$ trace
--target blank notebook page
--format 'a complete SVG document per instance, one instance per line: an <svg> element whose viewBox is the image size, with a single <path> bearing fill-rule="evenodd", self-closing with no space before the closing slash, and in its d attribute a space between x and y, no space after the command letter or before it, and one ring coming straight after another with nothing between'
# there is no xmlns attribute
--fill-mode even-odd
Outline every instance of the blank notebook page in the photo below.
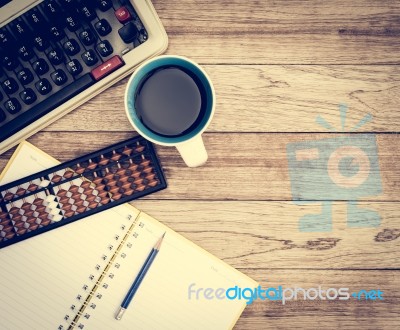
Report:
<svg viewBox="0 0 400 330"><path fill-rule="evenodd" d="M76 320L75 328L94 329L231 329L246 305L244 300L205 299L203 294L197 301L195 292L189 300L188 289L190 284L195 283L194 288L228 288L236 285L254 288L257 283L178 234L143 212L125 204L10 246L0 250L1 277L0 290L0 302L2 306L0 314L1 324L7 329L67 329L72 319ZM38 149L27 143L22 143L12 164L1 179L2 184L55 165L56 161ZM158 254L122 319L116 321L115 314L153 246L165 231L165 237ZM77 319L76 315L85 302L85 306ZM85 301L90 293L89 301Z"/></svg>

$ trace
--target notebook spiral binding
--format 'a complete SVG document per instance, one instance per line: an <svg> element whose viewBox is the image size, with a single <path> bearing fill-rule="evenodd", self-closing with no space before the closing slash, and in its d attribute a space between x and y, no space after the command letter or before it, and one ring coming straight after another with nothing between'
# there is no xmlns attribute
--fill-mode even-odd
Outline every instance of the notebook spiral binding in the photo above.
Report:
<svg viewBox="0 0 400 330"><path fill-rule="evenodd" d="M130 250L133 246L132 242L128 242L130 237L135 239L139 236L138 229L144 228L144 222L138 222L139 216L135 217L129 214L126 218L128 222L120 227L123 232L114 234L114 239L118 242L110 242L100 259L93 269L98 275L91 274L87 277L91 283L85 282L82 287L83 292L77 295L73 304L71 304L70 309L73 313L72 315L68 314L64 315L64 321L70 322L68 328L61 324L59 325L58 330L84 329L85 325L85 320L89 320L91 316L91 310L96 309L96 302L101 300L103 293L99 292L100 287L104 291L108 289L110 280L111 282L117 274L122 264L116 261L118 256L124 259L126 256L126 252L123 252L124 247ZM108 255L112 251L111 257Z"/></svg>

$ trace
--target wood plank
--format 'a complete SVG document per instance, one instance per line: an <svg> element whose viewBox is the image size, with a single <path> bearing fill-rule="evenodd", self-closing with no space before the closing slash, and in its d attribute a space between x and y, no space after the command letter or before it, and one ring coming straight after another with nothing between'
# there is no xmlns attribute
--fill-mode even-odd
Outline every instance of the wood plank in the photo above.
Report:
<svg viewBox="0 0 400 330"><path fill-rule="evenodd" d="M242 269L245 273L260 281L261 288L276 287L280 285L287 288L300 287L305 289L316 288L321 285L322 289L345 287L354 292L365 289L383 291L383 300L370 301L359 301L352 297L348 300L304 300L299 292L299 300L288 301L285 305L278 301L256 301L247 307L236 325L235 329L240 330L249 329L314 329L318 328L329 329L396 329L400 323L400 312L398 306L400 302L400 277L399 271L367 271L305 270L271 270L267 268L254 270Z"/></svg>
<svg viewBox="0 0 400 330"><path fill-rule="evenodd" d="M316 123L316 117L321 116L337 131L350 131L368 113L374 118L358 130L368 132L390 132L399 131L400 119L398 108L400 101L400 66L310 66L234 65L228 66L206 65L205 68L213 81L217 92L217 101L216 114L208 132L324 132L328 130ZM127 131L132 130L124 112L124 95L127 78L44 130L48 131ZM339 104L346 103L348 107L346 124L343 129L340 121Z"/></svg>
<svg viewBox="0 0 400 330"><path fill-rule="evenodd" d="M288 144L305 142L312 147L314 141L319 140L319 150L323 153L330 148L332 140L338 146L344 141L336 134L244 134L234 133L226 134L206 133L204 138L209 154L207 165L194 169L186 167L175 148L157 147L169 184L169 188L149 198L166 199L205 199L228 200L292 200L291 183L289 178L287 148ZM383 193L378 194L374 192L376 184L367 180L360 191L363 200L386 201L399 201L400 189L400 140L398 134L378 134L375 142L379 152L379 160L374 153L375 141L366 146L366 152L370 153L370 163L379 161L380 171L372 166L370 170L371 176L381 177ZM77 140L76 132L42 132L28 140L61 161L69 160L130 137L133 133L92 133L88 132L80 133L80 143L70 143ZM321 169L327 168L325 156L320 156L320 161L305 163L303 173L314 173L310 178L304 176L293 181L298 188L298 197L304 199L319 200L358 199L357 196L346 197L342 191L332 197L332 189L337 186L321 185L321 180L327 179L327 173ZM0 168L4 167L12 152L8 152L0 157ZM374 136L353 134L351 138L358 142ZM312 198L307 197L310 191L316 191L320 193Z"/></svg>
<svg viewBox="0 0 400 330"><path fill-rule="evenodd" d="M171 1L155 0L154 4L170 37L169 53L189 56L202 63L295 64L389 64L400 63L397 55L400 44L399 38L400 33L399 20L400 6L398 2L391 1L379 2L359 0L350 3L343 0L330 2L320 0L310 1L306 5L301 1L261 1L253 0L247 1L235 0L213 1L177 0Z"/></svg>
<svg viewBox="0 0 400 330"><path fill-rule="evenodd" d="M290 202L232 202L210 201L177 201L137 200L131 204L149 214L207 250L235 267L278 269L279 268L318 269L328 268L333 269L400 269L400 203L365 202L360 204L360 212L365 209L375 210L381 217L381 224L377 227L356 228L347 226L347 203L335 202L332 207L332 230L328 232L305 232L299 230L299 219L308 214L317 214L321 212L321 205L317 203L302 205L296 205Z"/></svg>

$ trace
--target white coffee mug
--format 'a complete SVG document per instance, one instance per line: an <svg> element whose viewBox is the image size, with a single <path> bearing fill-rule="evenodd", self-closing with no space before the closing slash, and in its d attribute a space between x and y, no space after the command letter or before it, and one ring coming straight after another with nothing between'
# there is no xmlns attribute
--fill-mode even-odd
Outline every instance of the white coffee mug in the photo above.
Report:
<svg viewBox="0 0 400 330"><path fill-rule="evenodd" d="M125 93L125 108L128 119L136 131L145 138L153 143L165 146L173 146L177 148L187 166L192 167L202 166L207 160L208 156L202 138L202 133L206 130L212 119L215 111L215 91L212 83L206 72L196 63L185 57L172 55L164 55L149 60L140 65L132 75L128 82ZM180 67L190 71L204 87L206 98L206 104L204 114L196 126L183 135L171 137L160 135L149 129L142 123L137 114L135 107L135 97L137 94L137 90L145 77L160 68L169 66Z"/></svg>

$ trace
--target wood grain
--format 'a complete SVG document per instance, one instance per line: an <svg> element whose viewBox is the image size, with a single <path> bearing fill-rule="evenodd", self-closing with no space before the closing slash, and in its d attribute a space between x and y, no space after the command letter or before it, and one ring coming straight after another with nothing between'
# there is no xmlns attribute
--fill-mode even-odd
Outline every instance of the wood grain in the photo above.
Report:
<svg viewBox="0 0 400 330"><path fill-rule="evenodd" d="M400 125L400 115L397 110L400 102L400 66L308 66L234 65L228 66L206 65L205 69L209 74L216 88L217 98L216 114L208 132L324 132L328 130L316 123L316 116L323 116L335 131L350 131L366 114L373 115L373 120L358 130L366 132L398 132ZM127 78L105 92L45 129L47 131L126 131L132 130L124 112L124 95ZM348 105L346 125L343 129L340 121L339 106L340 102Z"/></svg>
<svg viewBox="0 0 400 330"><path fill-rule="evenodd" d="M225 134L207 133L204 137L205 143L209 153L209 159L206 165L199 168L193 169L186 167L175 148L163 147L157 147L167 179L169 185L168 189L147 198L173 199L242 200L292 200L286 148L289 143L320 140L322 150L326 147L326 141L341 136L336 134L278 134L248 133L244 134L234 133ZM93 133L85 132L80 135L84 143L70 144L76 137L76 133L70 132L44 132L35 135L29 141L53 156L63 161L72 159L130 137L133 133ZM376 136L379 158L380 174L383 192L377 196L368 194L368 190L373 188L373 184L366 184L364 200L385 201L399 201L400 189L400 140L397 134L382 134ZM308 190L313 189L321 193L315 200L331 200L329 189L319 186L319 177L302 183ZM0 157L0 168L4 167L12 152L8 152ZM326 167L326 160L322 160L316 163L315 168ZM371 167L371 174L379 174L375 169ZM371 160L377 159L371 152ZM336 199L342 199L339 195Z"/></svg>
<svg viewBox="0 0 400 330"><path fill-rule="evenodd" d="M203 65L214 83L217 94L217 113L204 138L210 160L202 168L188 169L174 148L157 147L169 184L168 189L132 203L212 253L259 281L262 286L348 287L353 290L379 289L384 291L384 301L292 301L283 306L278 302L254 302L245 311L234 329L396 329L400 323L400 142L398 134L400 125L399 105L400 101L400 2L391 0L284 1L234 0L152 0L169 35L168 53L188 56ZM293 203L286 147L291 143L321 140L321 150L327 147L327 139L340 141L341 134L326 134L325 129L316 123L317 116L322 116L337 131L348 132L368 113L374 118L359 130L370 135L350 135L355 138L375 136L379 160L374 154L370 160L378 160L383 191L378 195L368 195L367 186L360 207L377 211L381 217L380 226L373 228L348 228L346 198L328 198L327 188L319 186L320 176L299 183L320 193L319 200L332 199L332 232L302 232L299 228L300 217L321 212L321 201ZM123 102L125 79L28 140L58 159L66 161L128 138L134 134L125 116ZM348 105L346 126L342 128L338 108L341 103ZM0 156L0 168L4 167L12 151ZM325 160L315 166L325 169ZM304 171L312 171L311 164Z"/></svg>
<svg viewBox="0 0 400 330"><path fill-rule="evenodd" d="M396 51L400 45L400 14L400 4L396 1L386 1L360 0L349 2L343 0L331 2L321 0L304 3L304 1L260 1L256 0L244 1L239 0L207 1L187 0L183 2L178 0L168 1L156 0L154 3L170 36L169 53L189 56L202 63L225 64L376 64L400 64Z"/></svg>
<svg viewBox="0 0 400 330"><path fill-rule="evenodd" d="M288 301L285 305L278 301L257 300L247 307L234 329L314 329L318 328L329 329L393 329L398 328L400 313L398 306L400 302L400 279L396 271L349 271L327 270L276 270L266 269L241 269L246 273L259 281L262 288L275 287L281 285L285 288L301 287L305 289L316 288L320 285L322 289L335 288L349 288L349 292L357 292L361 290L383 290L383 300L369 301L362 300L357 302L352 296L350 300L334 300L304 301L301 296L299 300Z"/></svg>
<svg viewBox="0 0 400 330"><path fill-rule="evenodd" d="M307 214L317 214L321 212L321 205L317 203L298 205L288 202L254 202L188 201L151 201L139 200L131 203L136 207L148 213L202 247L235 267L281 269L400 269L400 203L360 202L360 209L373 209L381 215L381 224L375 228L349 228L347 224L347 204L343 202L335 202L332 207L333 225L331 232L301 232L299 228L299 218Z"/></svg>

